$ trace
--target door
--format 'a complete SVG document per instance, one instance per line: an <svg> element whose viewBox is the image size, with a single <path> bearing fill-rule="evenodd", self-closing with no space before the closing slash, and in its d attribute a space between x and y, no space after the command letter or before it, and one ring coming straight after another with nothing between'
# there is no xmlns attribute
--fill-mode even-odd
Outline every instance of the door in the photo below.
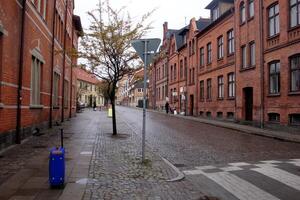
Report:
<svg viewBox="0 0 300 200"><path fill-rule="evenodd" d="M190 113L189 111L191 117L192 115L193 117L194 103L194 95L190 95Z"/></svg>
<svg viewBox="0 0 300 200"><path fill-rule="evenodd" d="M245 112L245 120L248 121L252 121L253 119L253 88L251 87L246 87L248 88L244 88L244 100L245 106L244 104Z"/></svg>

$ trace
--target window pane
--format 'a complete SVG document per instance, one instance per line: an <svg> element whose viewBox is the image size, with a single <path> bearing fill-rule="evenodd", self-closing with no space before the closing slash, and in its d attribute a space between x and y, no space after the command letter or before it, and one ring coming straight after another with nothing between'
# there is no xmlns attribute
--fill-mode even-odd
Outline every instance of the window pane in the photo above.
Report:
<svg viewBox="0 0 300 200"><path fill-rule="evenodd" d="M300 70L295 70L291 72L291 91L299 91L300 89Z"/></svg>
<svg viewBox="0 0 300 200"><path fill-rule="evenodd" d="M293 27L297 25L297 16L298 18L297 13L297 7L295 6L291 8L290 16L291 20L290 18L290 23L291 27Z"/></svg>
<svg viewBox="0 0 300 200"><path fill-rule="evenodd" d="M249 5L249 17L253 17L254 15L254 3L252 0Z"/></svg>
<svg viewBox="0 0 300 200"><path fill-rule="evenodd" d="M279 32L280 27L279 26L279 16L278 14L275 18L275 34L278 34Z"/></svg>

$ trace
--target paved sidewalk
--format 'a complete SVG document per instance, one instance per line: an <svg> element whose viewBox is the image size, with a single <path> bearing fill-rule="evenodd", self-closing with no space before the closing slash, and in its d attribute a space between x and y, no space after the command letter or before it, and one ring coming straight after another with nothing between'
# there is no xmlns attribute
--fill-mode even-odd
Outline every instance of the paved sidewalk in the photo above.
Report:
<svg viewBox="0 0 300 200"><path fill-rule="evenodd" d="M64 189L50 189L48 182L48 163L49 149L59 144L59 129L62 127L55 127L51 130L44 131L42 136L29 138L23 144L14 146L6 151L1 153L0 164L0 199L19 200L24 199L33 200L50 200L109 199L196 199L198 200L203 198L203 194L188 180L184 180L176 182L168 182L167 180L174 178L178 175L162 158L155 154L146 146L146 157L148 160L145 165L141 164L141 137L134 132L120 117L117 119L119 135L113 138L111 134L111 118L107 118L106 112L95 112L87 109L86 111L77 115L77 117L65 122L62 126L65 132L66 162L66 183Z"/></svg>
<svg viewBox="0 0 300 200"><path fill-rule="evenodd" d="M171 116L195 121L216 126L230 129L240 131L245 133L259 135L278 139L288 141L300 143L300 131L299 134L293 134L288 132L272 130L268 129L263 129L251 126L239 124L232 122L228 122L210 119L201 118L201 117L186 116L178 114L177 115L169 114ZM167 114L166 113L159 111L148 109L147 111L151 112L155 112L163 114Z"/></svg>

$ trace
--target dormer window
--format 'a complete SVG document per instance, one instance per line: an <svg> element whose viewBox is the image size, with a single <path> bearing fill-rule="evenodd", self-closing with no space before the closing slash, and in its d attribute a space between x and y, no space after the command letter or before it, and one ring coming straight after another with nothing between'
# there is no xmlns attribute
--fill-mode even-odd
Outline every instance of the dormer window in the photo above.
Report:
<svg viewBox="0 0 300 200"><path fill-rule="evenodd" d="M214 21L219 18L220 14L219 9L219 7L214 7L216 8L212 9L212 17L213 21Z"/></svg>
<svg viewBox="0 0 300 200"><path fill-rule="evenodd" d="M187 42L187 37L185 33L183 36L183 43L186 44Z"/></svg>

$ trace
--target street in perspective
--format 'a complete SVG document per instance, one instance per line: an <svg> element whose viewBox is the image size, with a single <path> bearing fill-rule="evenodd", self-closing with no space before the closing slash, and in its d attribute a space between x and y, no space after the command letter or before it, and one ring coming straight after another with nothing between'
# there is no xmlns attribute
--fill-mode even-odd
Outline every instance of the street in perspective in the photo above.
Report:
<svg viewBox="0 0 300 200"><path fill-rule="evenodd" d="M177 1L111 0L0 0L0 200L174 200L300 200L300 0L202 0Z"/></svg>

